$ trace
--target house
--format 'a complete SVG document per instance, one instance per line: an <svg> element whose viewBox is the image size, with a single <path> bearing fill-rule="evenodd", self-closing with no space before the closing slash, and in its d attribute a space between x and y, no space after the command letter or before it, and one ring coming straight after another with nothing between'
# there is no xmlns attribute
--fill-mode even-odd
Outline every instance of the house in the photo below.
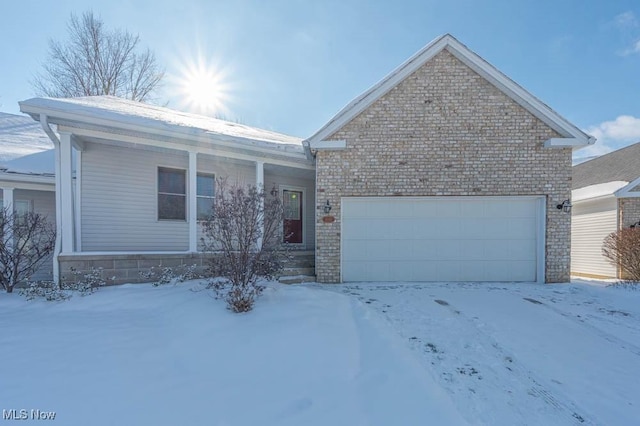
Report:
<svg viewBox="0 0 640 426"><path fill-rule="evenodd" d="M65 99L34 98L20 103L20 109L42 123L56 146L59 171L57 179L61 245L56 257L61 269L102 267L119 282L136 280L141 269L164 264L200 262L198 216L215 195L211 187L215 176L277 189L288 208L287 224L293 232L288 242L304 253L314 253L317 281L328 283L351 281L503 281L560 282L569 280L571 215L556 207L571 197L571 151L596 142L448 34L436 39L347 106L311 137L304 140L246 126L109 97ZM72 171L75 166L77 191L73 191Z"/></svg>
<svg viewBox="0 0 640 426"><path fill-rule="evenodd" d="M620 271L602 255L603 240L611 233L623 228L640 225L640 142L577 165L573 167L572 214L571 275L599 278L621 278Z"/></svg>
<svg viewBox="0 0 640 426"><path fill-rule="evenodd" d="M20 213L32 211L42 214L51 222L55 222L56 215L55 204L54 164L53 146L47 136L42 130L39 124L27 117L4 113L0 113L0 202L3 208L12 209ZM53 268L52 261L47 261L31 278L35 280L51 280L53 276Z"/></svg>

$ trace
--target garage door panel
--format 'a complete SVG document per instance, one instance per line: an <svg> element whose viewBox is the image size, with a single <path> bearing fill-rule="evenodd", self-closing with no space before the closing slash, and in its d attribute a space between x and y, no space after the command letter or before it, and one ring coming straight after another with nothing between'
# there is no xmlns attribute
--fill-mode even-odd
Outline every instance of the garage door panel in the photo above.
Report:
<svg viewBox="0 0 640 426"><path fill-rule="evenodd" d="M437 252L436 260L449 261L455 261L460 259L461 255L461 242L458 240L440 240L436 243L439 248Z"/></svg>
<svg viewBox="0 0 640 426"><path fill-rule="evenodd" d="M463 243L460 248L460 259L466 259L472 261L479 260L483 260L487 258L487 246L486 241L477 239L473 240L468 240Z"/></svg>
<svg viewBox="0 0 640 426"><path fill-rule="evenodd" d="M399 199L393 203L375 203L372 210L375 212L376 217L387 218L395 218L412 217L412 203L408 202Z"/></svg>
<svg viewBox="0 0 640 426"><path fill-rule="evenodd" d="M531 200L513 200L507 204L506 212L509 217L535 218L536 214L536 210L531 208Z"/></svg>
<svg viewBox="0 0 640 426"><path fill-rule="evenodd" d="M536 247L536 240L531 239L529 240L512 240L507 242L506 246L508 250L508 254L501 259L506 259L514 261L531 260L531 253L535 253Z"/></svg>
<svg viewBox="0 0 640 426"><path fill-rule="evenodd" d="M413 213L413 217L428 219L429 218L438 217L438 210L437 205L432 203L428 203L414 202L412 211Z"/></svg>
<svg viewBox="0 0 640 426"><path fill-rule="evenodd" d="M447 218L460 217L461 215L461 207L460 202L450 201L451 202L437 203L437 213L439 217Z"/></svg>
<svg viewBox="0 0 640 426"><path fill-rule="evenodd" d="M393 238L409 240L412 239L416 229L420 227L419 222L412 218L397 218L395 219L390 219L386 220L385 226L389 227L392 234Z"/></svg>
<svg viewBox="0 0 640 426"><path fill-rule="evenodd" d="M506 220L508 232L511 239L524 239L530 237L533 229L535 232L536 222L535 218L510 218Z"/></svg>
<svg viewBox="0 0 640 426"><path fill-rule="evenodd" d="M510 270L509 268L510 275L504 278L513 281L527 281L532 274L535 274L535 270L536 266L535 261L526 261L513 261L509 262Z"/></svg>
<svg viewBox="0 0 640 426"><path fill-rule="evenodd" d="M366 261L368 257L367 251L368 241L366 240L344 240L343 243L343 251L351 253L350 259L354 261Z"/></svg>
<svg viewBox="0 0 640 426"><path fill-rule="evenodd" d="M494 197L415 197L409 198L381 197L362 199L343 198L342 219L342 280L348 281L536 281L538 244L538 200L534 198Z"/></svg>
<svg viewBox="0 0 640 426"><path fill-rule="evenodd" d="M415 239L410 242L411 246L408 256L413 260L435 260L438 252L439 248L438 244L434 244L432 240Z"/></svg>
<svg viewBox="0 0 640 426"><path fill-rule="evenodd" d="M368 240L365 250L367 255L367 259L371 261L400 260L407 259L403 252L406 252L406 242L401 240Z"/></svg>

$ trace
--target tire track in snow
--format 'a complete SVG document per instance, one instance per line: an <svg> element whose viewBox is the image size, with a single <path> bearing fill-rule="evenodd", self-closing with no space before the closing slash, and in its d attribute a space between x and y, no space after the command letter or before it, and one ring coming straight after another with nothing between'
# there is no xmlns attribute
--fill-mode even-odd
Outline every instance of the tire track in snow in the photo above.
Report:
<svg viewBox="0 0 640 426"><path fill-rule="evenodd" d="M527 298L523 298L523 299L540 306L557 314L567 319L610 343L617 345L620 348L640 357L640 347L630 342L624 340L612 334L601 329L596 326L576 317L574 314L562 311L548 303L539 302L539 300ZM589 316L598 320L600 320L597 316L589 315Z"/></svg>
<svg viewBox="0 0 640 426"><path fill-rule="evenodd" d="M579 407L575 403L565 396L561 399L557 397L543 386L536 378L533 372L520 363L512 356L494 339L480 328L477 320L467 317L459 310L444 300L434 299L434 302L449 310L452 314L457 316L474 327L482 338L499 354L501 359L508 360L509 364L508 369L519 377L524 378L529 382L528 394L534 397L539 398L555 409L557 414L571 424L582 425L600 424L598 423L593 423L585 418L579 413L585 411Z"/></svg>
<svg viewBox="0 0 640 426"><path fill-rule="evenodd" d="M528 425L538 424L553 425L590 425L599 423L566 397L557 396L550 392L532 372L519 362L482 329L482 323L466 316L453 306L431 294L432 300L442 306L444 315L430 315L424 310L407 300L403 293L419 289L395 285L369 287L350 284L341 291L357 298L383 314L402 336L409 339L409 345L431 369L444 388L451 394L462 413L473 422L490 425L497 424ZM446 336L433 335L434 328L447 328ZM378 296L390 290L391 299ZM430 291L429 287L420 290Z"/></svg>

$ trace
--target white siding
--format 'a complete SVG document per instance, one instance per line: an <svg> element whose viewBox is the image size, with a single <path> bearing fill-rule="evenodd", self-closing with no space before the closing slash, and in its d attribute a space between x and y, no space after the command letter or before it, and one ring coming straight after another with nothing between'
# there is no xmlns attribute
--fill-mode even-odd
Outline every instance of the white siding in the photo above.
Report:
<svg viewBox="0 0 640 426"><path fill-rule="evenodd" d="M574 203L572 210L571 274L615 278L617 269L603 257L601 251L604 238L617 229L617 201L613 196L602 200L578 202Z"/></svg>
<svg viewBox="0 0 640 426"><path fill-rule="evenodd" d="M171 251L188 250L188 225L186 221L163 221L157 219L157 170L159 166L187 169L188 163L187 153L169 153L116 147L102 144L86 143L82 158L82 251Z"/></svg>
<svg viewBox="0 0 640 426"><path fill-rule="evenodd" d="M197 162L198 166L197 168L199 173L214 174L216 179L222 178L226 178L229 184L238 183L242 185L255 185L256 181L255 164L250 164L246 162L242 162L205 155L198 155ZM202 228L198 225L198 249L202 250L201 240L203 236Z"/></svg>
<svg viewBox="0 0 640 426"><path fill-rule="evenodd" d="M163 221L157 219L157 170L158 166L188 169L188 157L186 153L174 153L124 148L87 142L82 157L82 251L173 251L188 250L188 223L184 221ZM255 164L199 154L197 161L198 173L213 173L216 178L227 178L230 184L236 183L255 185L256 179ZM306 248L313 248L315 239L314 216L314 185L312 180L302 179L265 173L265 188L270 191L271 186L284 184L304 187L306 198ZM198 226L198 245L201 249L200 240L203 234Z"/></svg>

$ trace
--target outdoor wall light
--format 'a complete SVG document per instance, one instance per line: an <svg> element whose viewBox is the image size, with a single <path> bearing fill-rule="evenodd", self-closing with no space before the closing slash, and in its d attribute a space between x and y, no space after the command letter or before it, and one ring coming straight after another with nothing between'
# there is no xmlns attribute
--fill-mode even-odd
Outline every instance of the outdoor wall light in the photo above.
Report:
<svg viewBox="0 0 640 426"><path fill-rule="evenodd" d="M329 214L332 208L332 207L329 200L326 200L326 202L323 209L325 214Z"/></svg>
<svg viewBox="0 0 640 426"><path fill-rule="evenodd" d="M640 228L640 221L639 221L635 223L629 226L631 227L629 228L633 228L631 229L638 227Z"/></svg>
<svg viewBox="0 0 640 426"><path fill-rule="evenodd" d="M572 205L569 199L566 199L568 200L564 200L561 204L556 205L557 209L562 210L567 213L568 213L571 211Z"/></svg>

